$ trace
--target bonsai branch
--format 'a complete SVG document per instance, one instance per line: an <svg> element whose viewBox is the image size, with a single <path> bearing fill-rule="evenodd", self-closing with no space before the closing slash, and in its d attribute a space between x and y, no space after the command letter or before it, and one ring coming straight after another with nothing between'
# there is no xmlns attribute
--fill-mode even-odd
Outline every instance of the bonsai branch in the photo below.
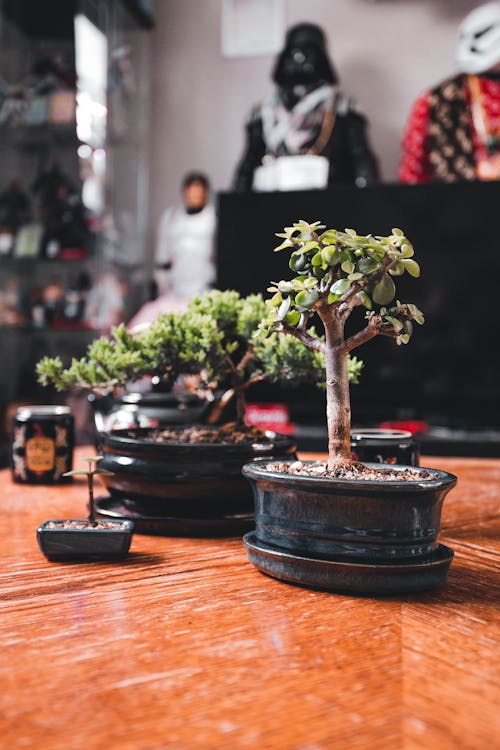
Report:
<svg viewBox="0 0 500 750"><path fill-rule="evenodd" d="M263 373L260 373L260 374L252 376L247 382L243 384L243 388L244 392L246 390L255 384L259 382L263 382L269 379L267 374Z"/></svg>
<svg viewBox="0 0 500 750"><path fill-rule="evenodd" d="M347 339L345 341L342 348L346 351L349 352L365 343L381 333L382 333L382 319L378 316L373 316L369 321L366 327L361 330Z"/></svg>
<svg viewBox="0 0 500 750"><path fill-rule="evenodd" d="M325 351L325 344L324 342L309 335L306 331L290 327L285 324L281 324L275 328L278 333L286 333L296 338L309 349L324 353Z"/></svg>
<svg viewBox="0 0 500 750"><path fill-rule="evenodd" d="M231 370L235 369L236 372L243 373L245 369L251 361L255 360L256 358L255 352L253 346L249 345L248 349L235 368L231 360Z"/></svg>

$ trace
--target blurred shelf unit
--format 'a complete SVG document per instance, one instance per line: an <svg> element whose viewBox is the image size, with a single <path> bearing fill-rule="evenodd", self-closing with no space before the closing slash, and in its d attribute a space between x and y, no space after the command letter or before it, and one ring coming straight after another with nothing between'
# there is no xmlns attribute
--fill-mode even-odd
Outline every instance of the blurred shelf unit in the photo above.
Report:
<svg viewBox="0 0 500 750"><path fill-rule="evenodd" d="M0 409L10 401L39 397L33 368L43 354L61 355L64 360L81 356L91 340L114 325L129 318L143 301L147 210L147 127L148 123L150 43L147 32L153 24L152 2L135 0L0 0L0 344L10 366L0 370Z"/></svg>
<svg viewBox="0 0 500 750"><path fill-rule="evenodd" d="M47 147L55 147L59 148L66 147L73 148L78 147L81 143L77 137L76 132L76 122L58 124L52 123L31 125L27 124L21 124L16 126L8 125L0 125L0 149L6 149L17 148L23 151L33 151L31 150Z"/></svg>

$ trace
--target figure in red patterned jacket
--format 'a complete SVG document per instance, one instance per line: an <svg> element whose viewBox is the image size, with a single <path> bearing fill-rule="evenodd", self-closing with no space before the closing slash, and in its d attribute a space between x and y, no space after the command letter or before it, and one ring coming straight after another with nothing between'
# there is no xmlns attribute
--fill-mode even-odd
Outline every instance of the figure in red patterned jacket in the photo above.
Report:
<svg viewBox="0 0 500 750"><path fill-rule="evenodd" d="M400 180L405 183L421 183L430 181L451 182L466 180L500 180L500 2L490 2L473 10L461 23L457 57L458 75L446 80L431 90L424 93L415 103L408 121L403 138L403 154L399 172Z"/></svg>

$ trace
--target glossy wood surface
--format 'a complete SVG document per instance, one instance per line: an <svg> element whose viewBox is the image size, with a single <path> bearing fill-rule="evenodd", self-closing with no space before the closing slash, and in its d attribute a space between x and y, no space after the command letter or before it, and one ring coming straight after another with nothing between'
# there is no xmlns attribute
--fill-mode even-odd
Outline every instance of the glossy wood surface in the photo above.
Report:
<svg viewBox="0 0 500 750"><path fill-rule="evenodd" d="M444 503L442 542L456 551L448 582L440 591L398 598L373 599L323 593L290 586L262 575L249 564L240 539L213 540L134 536L129 558L123 563L60 564L47 562L38 550L34 531L44 519L82 516L86 489L80 480L69 487L37 487L12 484L8 471L0 472L0 500L2 511L2 564L0 570L0 747L45 750L254 750L436 750L489 750L499 746L500 722L498 669L499 605L500 460L433 458L421 462L456 473L460 481Z"/></svg>

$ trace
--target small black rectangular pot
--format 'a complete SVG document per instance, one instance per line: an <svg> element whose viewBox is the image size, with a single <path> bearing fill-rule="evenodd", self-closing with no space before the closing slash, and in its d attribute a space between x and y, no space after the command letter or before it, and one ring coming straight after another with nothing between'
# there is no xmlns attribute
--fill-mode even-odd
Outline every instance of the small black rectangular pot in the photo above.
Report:
<svg viewBox="0 0 500 750"><path fill-rule="evenodd" d="M113 519L111 528L103 528L101 524L109 522L99 521L98 527L72 528L63 526L51 528L47 528L48 524L55 523L65 523L65 521L46 521L37 528L37 540L41 551L49 561L91 560L111 560L123 558L129 551L134 526L132 521Z"/></svg>

